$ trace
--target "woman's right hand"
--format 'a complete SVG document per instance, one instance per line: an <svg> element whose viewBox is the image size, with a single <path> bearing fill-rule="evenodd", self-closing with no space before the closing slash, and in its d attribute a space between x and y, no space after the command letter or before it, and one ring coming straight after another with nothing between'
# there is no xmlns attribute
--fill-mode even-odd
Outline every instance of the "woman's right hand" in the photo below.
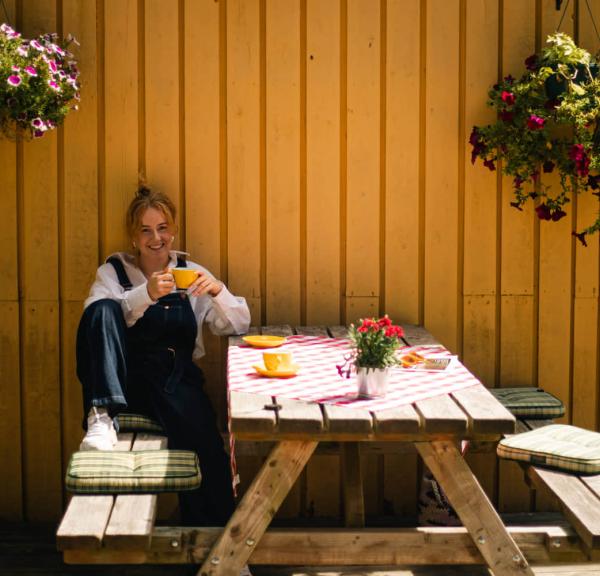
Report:
<svg viewBox="0 0 600 576"><path fill-rule="evenodd" d="M147 290L150 297L155 301L161 297L171 293L175 285L173 275L166 269L158 272L154 272L147 282Z"/></svg>

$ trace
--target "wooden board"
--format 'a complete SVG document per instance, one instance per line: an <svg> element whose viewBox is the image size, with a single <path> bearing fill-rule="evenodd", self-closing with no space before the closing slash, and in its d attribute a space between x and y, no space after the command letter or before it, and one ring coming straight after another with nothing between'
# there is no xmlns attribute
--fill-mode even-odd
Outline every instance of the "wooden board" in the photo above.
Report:
<svg viewBox="0 0 600 576"><path fill-rule="evenodd" d="M340 0L325 2L318 0L306 0L306 238L306 297L305 320L308 324L324 323L335 324L340 323L340 222L337 216L340 211L340 106L340 33Z"/></svg>
<svg viewBox="0 0 600 576"><path fill-rule="evenodd" d="M300 291L300 230L299 226L300 194L300 0L274 0L266 3L266 35L265 39L266 61L266 134L266 154L269 160L266 166L266 231L266 319L268 323L299 323L301 310ZM284 275L278 272L285 269Z"/></svg>
<svg viewBox="0 0 600 576"><path fill-rule="evenodd" d="M419 177L419 147L412 144L419 141L421 128L418 112L422 95L420 72L420 33L421 3L417 0L394 0L387 3L386 25L385 68L385 110L383 110L385 127L385 147L383 151L385 166L385 234L385 273L383 291L386 311L394 321L418 323L421 304L422 275L421 264L423 255L421 251L422 232L419 222L422 198Z"/></svg>
<svg viewBox="0 0 600 576"><path fill-rule="evenodd" d="M467 415L469 422L468 426L471 431L476 434L495 433L503 433L507 434L514 433L515 429L515 419L513 415L497 401L493 402L491 393L483 386L473 386L468 388L452 393L453 398Z"/></svg>
<svg viewBox="0 0 600 576"><path fill-rule="evenodd" d="M143 160L140 156L138 144L138 132L140 128L140 115L143 110L139 107L138 91L142 82L138 68L139 49L138 24L140 3L136 0L105 0L104 5L104 52L102 78L104 84L103 105L103 123L101 127L101 154L104 161L104 169L100 174L100 232L101 259L116 251L131 248L131 242L125 230L124 221L126 210L138 187L138 174Z"/></svg>
<svg viewBox="0 0 600 576"><path fill-rule="evenodd" d="M23 520L22 451L21 423L24 416L21 405L19 349L20 336L19 317L19 304L15 302L0 301L0 355L0 382L2 382L2 402L0 402L0 457L5 473L3 488L0 492L0 518L11 521Z"/></svg>
<svg viewBox="0 0 600 576"><path fill-rule="evenodd" d="M380 280L380 228L381 170L379 156L381 152L380 129L380 84L381 80L380 59L381 50L380 5L369 0L350 0L347 4L347 163L346 182L347 192L346 221L346 281L345 294L346 298L345 323L356 322L359 318L376 316L379 312Z"/></svg>
<svg viewBox="0 0 600 576"><path fill-rule="evenodd" d="M261 254L263 241L261 201L261 179L265 177L261 172L261 146L264 137L261 113L261 73L260 4L258 0L235 0L227 2L227 41L226 90L227 104L227 180L228 280L230 289L235 293L244 295L248 301L254 325L264 324L265 318L261 317L262 299L261 271L264 265Z"/></svg>
<svg viewBox="0 0 600 576"><path fill-rule="evenodd" d="M415 408L422 418L424 430L432 434L439 433L455 433L466 432L468 423L466 415L448 395L442 395L419 401L414 403Z"/></svg>
<svg viewBox="0 0 600 576"><path fill-rule="evenodd" d="M434 0L427 5L426 65L426 90L425 195L425 239L424 325L443 344L455 353L460 353L462 345L459 333L459 279L462 273L459 267L459 221L462 217L459 213L458 165L459 105L459 0Z"/></svg>

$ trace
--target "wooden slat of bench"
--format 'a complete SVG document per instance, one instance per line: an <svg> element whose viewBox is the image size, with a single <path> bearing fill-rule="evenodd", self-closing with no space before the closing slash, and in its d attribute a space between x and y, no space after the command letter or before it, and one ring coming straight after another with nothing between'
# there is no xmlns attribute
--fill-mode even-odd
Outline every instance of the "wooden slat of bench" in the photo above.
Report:
<svg viewBox="0 0 600 576"><path fill-rule="evenodd" d="M114 500L113 495L99 496L75 495L71 499L64 516L57 531L57 546L58 550L77 549L96 549L100 547L112 511ZM124 451L130 450L133 442L133 434L120 434L115 450Z"/></svg>
<svg viewBox="0 0 600 576"><path fill-rule="evenodd" d="M558 471L529 466L527 470L527 474L535 484L544 486L550 490L557 498L565 516L572 525L583 541L591 549L600 546L600 501L597 497L579 477L575 475Z"/></svg>
<svg viewBox="0 0 600 576"><path fill-rule="evenodd" d="M143 495L121 495L116 498L112 513L103 540L104 546L115 548L141 548L149 546L156 514L157 495L153 494ZM133 446L133 450L153 450L167 448L167 438L148 434L138 434Z"/></svg>

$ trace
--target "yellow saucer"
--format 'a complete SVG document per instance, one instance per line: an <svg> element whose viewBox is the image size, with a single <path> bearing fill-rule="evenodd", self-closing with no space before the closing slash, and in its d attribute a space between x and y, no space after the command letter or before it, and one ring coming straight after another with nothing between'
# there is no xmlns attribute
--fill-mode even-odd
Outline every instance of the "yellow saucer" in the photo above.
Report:
<svg viewBox="0 0 600 576"><path fill-rule="evenodd" d="M262 365L257 364L252 366L261 376L273 377L278 378L287 378L295 376L299 372L300 366L294 363L289 369L281 370L268 370Z"/></svg>
<svg viewBox="0 0 600 576"><path fill-rule="evenodd" d="M251 335L242 337L243 341L251 346L259 348L268 348L281 346L283 344L287 341L285 337L266 335Z"/></svg>

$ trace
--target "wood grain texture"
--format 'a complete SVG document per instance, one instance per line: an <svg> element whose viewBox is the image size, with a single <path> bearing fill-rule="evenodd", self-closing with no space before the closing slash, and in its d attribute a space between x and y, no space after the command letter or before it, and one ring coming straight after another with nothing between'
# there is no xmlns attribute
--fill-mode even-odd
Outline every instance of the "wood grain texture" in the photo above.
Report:
<svg viewBox="0 0 600 576"><path fill-rule="evenodd" d="M455 433L466 432L468 421L466 415L448 395L442 395L415 402L414 406L421 417L423 422L423 429L430 433Z"/></svg>
<svg viewBox="0 0 600 576"><path fill-rule="evenodd" d="M306 44L306 208L306 323L339 323L340 295L340 224L338 219L340 199L340 173L338 167L340 163L340 69L340 1L323 2L319 0L306 0L307 33Z"/></svg>
<svg viewBox="0 0 600 576"><path fill-rule="evenodd" d="M266 152L268 159L266 170L266 269L267 323L299 323L301 310L300 293L300 222L298 217L300 206L300 0L273 0L266 4Z"/></svg>
<svg viewBox="0 0 600 576"><path fill-rule="evenodd" d="M229 285L233 292L245 296L249 304L254 325L261 323L261 273L261 218L260 203L261 185L260 181L261 131L260 108L261 81L260 70L260 1L233 0L227 3L227 64L226 68L227 82L227 146L228 268Z"/></svg>
<svg viewBox="0 0 600 576"><path fill-rule="evenodd" d="M71 549L75 550L100 549L106 527L108 523L113 506L114 498L111 494L104 496L73 496L66 512L58 528L56 538L57 548L62 551Z"/></svg>

